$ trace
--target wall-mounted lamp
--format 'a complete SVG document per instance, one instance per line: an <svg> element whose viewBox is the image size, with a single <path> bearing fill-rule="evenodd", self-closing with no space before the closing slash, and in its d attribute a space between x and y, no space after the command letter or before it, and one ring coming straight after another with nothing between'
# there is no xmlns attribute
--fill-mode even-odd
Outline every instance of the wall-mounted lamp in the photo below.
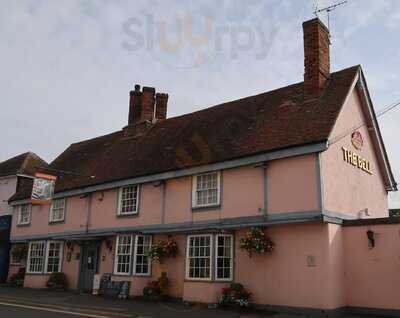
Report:
<svg viewBox="0 0 400 318"><path fill-rule="evenodd" d="M370 249L373 249L375 246L375 234L376 236L375 232L369 229L367 232L366 232L369 243L368 244Z"/></svg>
<svg viewBox="0 0 400 318"><path fill-rule="evenodd" d="M66 245L69 252L73 252L73 248L74 246L73 242L69 241L65 243L67 244Z"/></svg>
<svg viewBox="0 0 400 318"><path fill-rule="evenodd" d="M111 240L107 240L105 241L106 247L109 251L110 253L112 252L112 248L113 248Z"/></svg>

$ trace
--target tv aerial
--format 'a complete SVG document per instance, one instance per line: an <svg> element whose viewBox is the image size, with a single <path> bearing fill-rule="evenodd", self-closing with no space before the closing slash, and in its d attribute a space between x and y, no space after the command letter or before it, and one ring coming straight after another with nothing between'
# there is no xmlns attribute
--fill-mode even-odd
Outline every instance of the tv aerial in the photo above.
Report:
<svg viewBox="0 0 400 318"><path fill-rule="evenodd" d="M338 7L347 3L347 0L345 0L331 5L323 8L319 8L318 6L318 2L314 7L314 15L318 17L318 14L325 12L326 12L327 16L328 26L328 30L330 30L330 13Z"/></svg>

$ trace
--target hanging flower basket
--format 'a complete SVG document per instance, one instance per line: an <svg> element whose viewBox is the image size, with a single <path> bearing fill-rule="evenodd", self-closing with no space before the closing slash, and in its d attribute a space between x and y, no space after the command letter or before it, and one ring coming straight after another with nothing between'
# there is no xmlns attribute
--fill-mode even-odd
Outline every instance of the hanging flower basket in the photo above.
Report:
<svg viewBox="0 0 400 318"><path fill-rule="evenodd" d="M154 261L161 263L162 259L164 258L175 257L178 253L178 246L176 241L169 237L167 241L156 241L151 247L148 253L148 256Z"/></svg>
<svg viewBox="0 0 400 318"><path fill-rule="evenodd" d="M12 256L15 260L19 260L26 259L28 252L28 245L26 244L17 244L16 246L15 244L11 250L11 254Z"/></svg>
<svg viewBox="0 0 400 318"><path fill-rule="evenodd" d="M251 228L244 237L240 239L240 248L246 250L249 256L252 257L253 253L262 254L267 253L271 253L274 248L274 244L270 238L266 236L261 228Z"/></svg>

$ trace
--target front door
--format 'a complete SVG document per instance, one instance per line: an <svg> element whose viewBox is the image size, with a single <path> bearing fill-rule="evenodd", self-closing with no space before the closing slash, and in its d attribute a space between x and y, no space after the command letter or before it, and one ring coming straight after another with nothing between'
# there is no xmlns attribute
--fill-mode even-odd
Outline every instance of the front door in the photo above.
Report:
<svg viewBox="0 0 400 318"><path fill-rule="evenodd" d="M94 276L97 272L98 266L98 258L99 242L95 241L87 241L82 243L81 248L80 274L79 277L79 290L82 292L90 292L92 291Z"/></svg>

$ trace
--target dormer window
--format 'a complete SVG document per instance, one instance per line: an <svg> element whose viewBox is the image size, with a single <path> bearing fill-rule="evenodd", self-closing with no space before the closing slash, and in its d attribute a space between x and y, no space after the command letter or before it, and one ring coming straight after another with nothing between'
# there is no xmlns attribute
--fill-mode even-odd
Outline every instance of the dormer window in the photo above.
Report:
<svg viewBox="0 0 400 318"><path fill-rule="evenodd" d="M118 211L118 215L124 216L125 215L134 215L138 213L139 197L139 185L128 185L130 186L126 186L119 189L119 198Z"/></svg>
<svg viewBox="0 0 400 318"><path fill-rule="evenodd" d="M31 205L29 204L24 204L19 207L17 223L19 224L17 225L29 225L31 220Z"/></svg>
<svg viewBox="0 0 400 318"><path fill-rule="evenodd" d="M65 202L66 202L65 198L61 198L63 199L54 199L52 200L52 204L50 210L49 222L52 223L59 222L63 222L65 219Z"/></svg>
<svg viewBox="0 0 400 318"><path fill-rule="evenodd" d="M220 205L220 172L211 172L213 173L208 173L197 175L193 177L192 204L192 208L209 207L216 206Z"/></svg>

